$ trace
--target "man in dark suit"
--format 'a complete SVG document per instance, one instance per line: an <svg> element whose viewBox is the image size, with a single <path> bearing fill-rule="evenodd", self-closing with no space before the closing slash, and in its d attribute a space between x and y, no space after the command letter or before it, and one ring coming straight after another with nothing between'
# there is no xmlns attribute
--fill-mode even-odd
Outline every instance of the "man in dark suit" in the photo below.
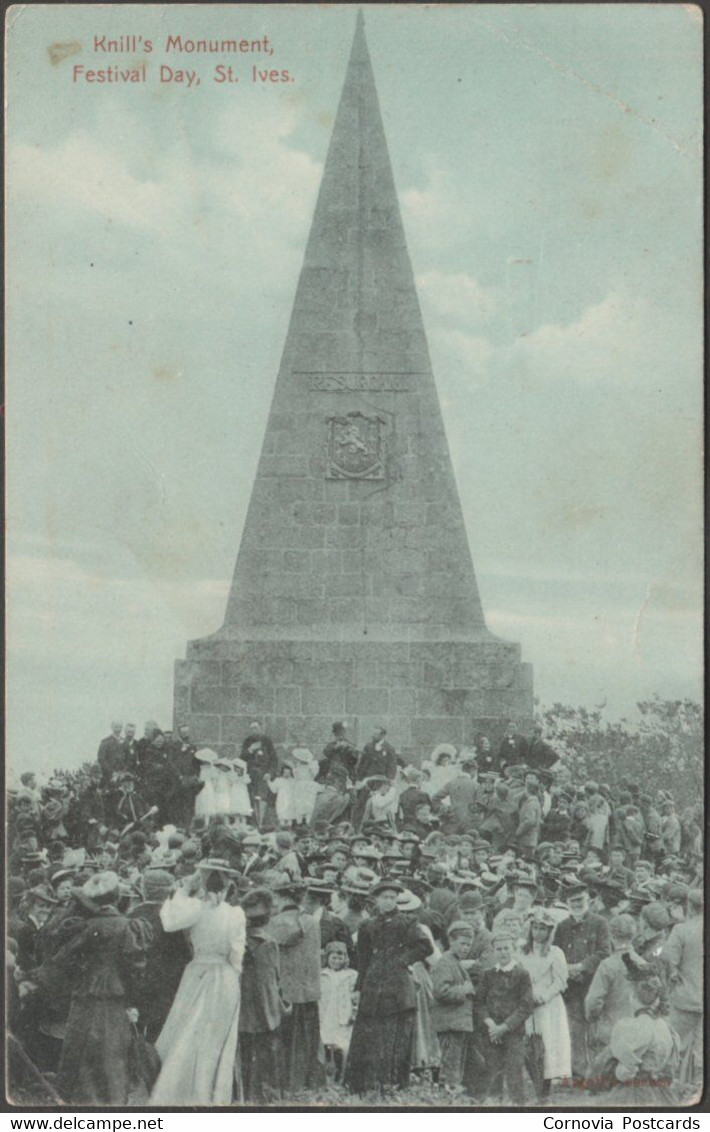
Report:
<svg viewBox="0 0 710 1132"><path fill-rule="evenodd" d="M172 891L174 879L168 871L149 867L142 877L142 902L133 908L129 914L129 919L140 919L147 923L151 930L151 941L146 954L145 966L140 970L135 989L135 1005L139 1011L139 1024L150 1044L154 1043L162 1029L175 997L185 967L192 958L191 948L184 932L180 931L165 933L159 914L161 907Z"/></svg>
<svg viewBox="0 0 710 1132"><path fill-rule="evenodd" d="M97 761L101 769L104 784L108 784L112 779L114 775L128 769L126 752L121 739L121 735L123 728L123 723L119 721L112 721L111 726L111 734L102 740L98 748Z"/></svg>
<svg viewBox="0 0 710 1132"><path fill-rule="evenodd" d="M569 981L564 996L570 1030L573 1078L584 1079L588 1074L587 1026L584 1010L584 1000L599 963L611 953L611 945L608 922L604 917L590 911L589 893L585 884L575 883L567 888L566 894L569 917L559 923L555 931L554 942L563 952L567 961Z"/></svg>
<svg viewBox="0 0 710 1132"><path fill-rule="evenodd" d="M530 767L536 769L548 769L558 761L558 755L543 738L543 727L537 724L533 730L533 734L527 742L523 751L523 761Z"/></svg>
<svg viewBox="0 0 710 1132"><path fill-rule="evenodd" d="M494 935L495 966L483 970L478 980L474 1002L474 1014L479 1024L479 1049L483 1063L482 1076L465 1084L480 1100L493 1095L502 1098L503 1088L507 1087L510 1102L517 1106L524 1105L524 1047L525 1021L534 1008L531 978L529 974L515 959L515 940L511 933L503 931Z"/></svg>
<svg viewBox="0 0 710 1132"><path fill-rule="evenodd" d="M508 765L516 765L524 761L526 742L523 736L517 733L514 721L509 721L498 751L498 769Z"/></svg>
<svg viewBox="0 0 710 1132"><path fill-rule="evenodd" d="M356 774L358 781L374 776L386 776L391 782L395 779L397 771L397 756L394 748L386 739L387 730L383 727L378 727L375 731L371 740L364 746L362 754L357 765Z"/></svg>
<svg viewBox="0 0 710 1132"><path fill-rule="evenodd" d="M355 778L360 753L346 736L346 726L344 722L335 722L332 727L332 739L323 750L323 754L319 762L319 770L315 781L327 783L333 773L344 771L351 780Z"/></svg>

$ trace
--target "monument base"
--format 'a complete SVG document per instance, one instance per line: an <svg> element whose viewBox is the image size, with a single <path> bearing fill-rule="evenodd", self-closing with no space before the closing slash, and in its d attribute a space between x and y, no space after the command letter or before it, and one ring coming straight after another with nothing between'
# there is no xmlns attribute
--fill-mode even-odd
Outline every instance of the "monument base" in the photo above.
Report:
<svg viewBox="0 0 710 1132"><path fill-rule="evenodd" d="M189 724L194 741L229 757L237 753L252 721L258 720L276 743L307 746L318 755L328 740L334 720L346 720L350 739L361 748L378 724L387 728L390 741L407 760L419 762L440 742L471 746L480 733L487 735L495 746L511 718L522 732L530 728L533 716L532 666L520 661L520 646L485 634L480 641L426 642L287 640L244 640L220 634L187 643L187 659L175 662L175 724Z"/></svg>

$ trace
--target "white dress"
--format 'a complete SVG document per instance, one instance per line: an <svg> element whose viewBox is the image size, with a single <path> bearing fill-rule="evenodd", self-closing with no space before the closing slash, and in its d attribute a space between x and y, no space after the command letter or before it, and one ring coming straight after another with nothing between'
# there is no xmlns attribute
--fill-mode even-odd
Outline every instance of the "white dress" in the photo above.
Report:
<svg viewBox="0 0 710 1132"><path fill-rule="evenodd" d="M293 779L292 800L293 818L297 821L304 820L309 821L313 811L316 797L320 788L314 780L319 768L318 761L314 757L310 763L295 763Z"/></svg>
<svg viewBox="0 0 710 1132"><path fill-rule="evenodd" d="M519 962L530 974L534 998L545 999L543 1005L535 1007L533 1014L526 1020L526 1034L537 1032L542 1036L545 1050L544 1067L544 1079L571 1077L571 1050L569 1029L566 1008L562 995L568 983L568 971L565 955L559 947L551 945L545 954L533 952L520 954Z"/></svg>
<svg viewBox="0 0 710 1132"><path fill-rule="evenodd" d="M338 971L326 968L321 971L321 996L319 1002L320 1030L321 1040L324 1046L332 1046L345 1052L348 1050L353 1026L353 1009L352 996L358 972L350 968L344 968Z"/></svg>
<svg viewBox="0 0 710 1132"><path fill-rule="evenodd" d="M215 812L218 814L229 814L231 801L230 792L230 771L217 769L215 773L214 787L215 805Z"/></svg>
<svg viewBox="0 0 710 1132"><path fill-rule="evenodd" d="M200 780L204 783L202 788L197 795L195 801L195 817L210 819L216 813L216 803L214 789L214 782L217 771L208 763L202 765L199 775Z"/></svg>
<svg viewBox="0 0 710 1132"><path fill-rule="evenodd" d="M151 1095L150 1104L158 1106L207 1106L230 1105L232 1098L240 1002L240 979L246 934L245 917L242 908L189 896L179 889L161 908L160 917L166 932L188 929L194 957L185 969L173 1005L155 1045L163 1065Z"/></svg>
<svg viewBox="0 0 710 1132"><path fill-rule="evenodd" d="M278 777L268 782L269 789L276 795L276 812L279 822L285 822L294 820L295 814L294 800L296 780L294 778Z"/></svg>
<svg viewBox="0 0 710 1132"><path fill-rule="evenodd" d="M248 817L253 811L249 796L248 787L251 781L248 775L240 774L234 771L228 774L230 786L230 796L229 813L235 815Z"/></svg>

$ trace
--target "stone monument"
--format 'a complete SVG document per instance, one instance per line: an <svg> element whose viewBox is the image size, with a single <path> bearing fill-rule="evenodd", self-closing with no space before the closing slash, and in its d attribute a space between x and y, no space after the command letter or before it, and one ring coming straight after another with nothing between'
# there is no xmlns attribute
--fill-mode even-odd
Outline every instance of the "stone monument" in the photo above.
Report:
<svg viewBox="0 0 710 1132"><path fill-rule="evenodd" d="M196 741L233 754L255 719L261 722L276 742L308 744L317 753L329 738L332 721L344 718L352 741L361 746L380 723L397 749L412 758L426 757L436 742L471 743L481 730L495 740L511 717L523 729L532 722L532 669L520 661L520 645L499 640L486 627L451 463L402 222L360 13L310 233L222 628L212 636L188 643L186 660L175 663L175 723L188 722Z"/></svg>

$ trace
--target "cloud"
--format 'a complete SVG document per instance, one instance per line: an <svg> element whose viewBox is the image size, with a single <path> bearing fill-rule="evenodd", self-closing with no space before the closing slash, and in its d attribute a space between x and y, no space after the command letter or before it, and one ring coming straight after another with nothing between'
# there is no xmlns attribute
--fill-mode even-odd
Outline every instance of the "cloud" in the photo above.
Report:
<svg viewBox="0 0 710 1132"><path fill-rule="evenodd" d="M658 333L658 320L647 301L622 289L612 288L603 300L590 306L573 322L566 324L545 324L528 334L520 336L509 350L509 362L523 371L527 377L545 383L553 381L596 383L601 381L628 384L635 383L643 376L644 361L653 355L653 343Z"/></svg>
<svg viewBox="0 0 710 1132"><path fill-rule="evenodd" d="M8 159L8 183L12 194L55 205L70 204L93 213L102 218L114 220L132 229L149 229L167 235L173 227L175 218L171 214L171 199L163 184L150 180L142 181L131 175L115 151L80 131L54 147L37 147L26 145L11 147Z"/></svg>
<svg viewBox="0 0 710 1132"><path fill-rule="evenodd" d="M429 306L435 315L459 325L464 328L489 322L498 312L502 298L502 293L498 287L485 287L469 274L461 272L447 274L436 269L417 276L416 283L424 304Z"/></svg>
<svg viewBox="0 0 710 1132"><path fill-rule="evenodd" d="M77 131L55 146L15 145L8 156L8 187L15 207L32 208L42 227L51 227L48 217L59 213L61 228L79 229L75 215L68 219L61 211L77 209L115 227L130 229L132 240L141 235L154 237L167 262L160 269L212 280L212 290L218 291L222 274L236 290L257 286L284 287L297 268L322 168L309 154L289 143L300 119L295 107L261 107L258 115L246 104L224 111L209 121L209 144L201 150L205 140L177 132L168 143L153 142L138 118L134 130L129 113L120 118L121 135L127 143L118 147L105 119L94 133ZM133 263L126 267L145 273L145 264ZM116 273L116 260L112 255L112 273Z"/></svg>

